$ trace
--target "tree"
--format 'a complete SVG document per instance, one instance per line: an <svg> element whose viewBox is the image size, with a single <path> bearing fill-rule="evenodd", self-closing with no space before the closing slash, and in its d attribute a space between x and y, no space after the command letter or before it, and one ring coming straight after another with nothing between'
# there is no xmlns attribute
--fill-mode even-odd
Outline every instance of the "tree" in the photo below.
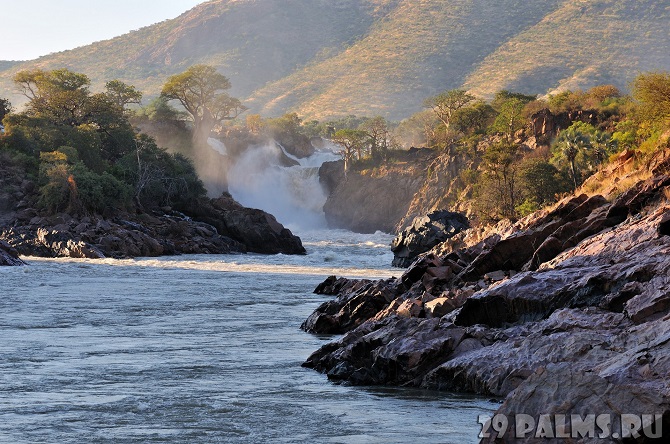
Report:
<svg viewBox="0 0 670 444"><path fill-rule="evenodd" d="M344 164L345 178L350 164L353 161L355 152L358 154L358 159L361 160L361 153L368 143L369 137L367 133L363 130L343 129L336 132L335 133L332 140L335 144L342 146L342 150L339 152L344 160Z"/></svg>
<svg viewBox="0 0 670 444"><path fill-rule="evenodd" d="M226 92L231 86L229 79L223 75L217 72L215 68L207 65L194 65L182 73L169 77L162 89L161 96L171 100L178 100L190 116L194 123L194 130L193 139L196 146L205 146L211 130L217 125L226 120L231 120L235 118L247 109L242 105L238 99L229 96Z"/></svg>
<svg viewBox="0 0 670 444"><path fill-rule="evenodd" d="M416 113L401 122L396 129L396 135L406 146L427 146L432 147L436 145L438 140L437 127L440 123L432 110L427 109Z"/></svg>
<svg viewBox="0 0 670 444"><path fill-rule="evenodd" d="M522 113L526 104L526 103L519 99L514 98L507 101L503 104L490 129L491 131L504 134L508 140L512 140L512 138L516 132L523 127L524 121L522 118Z"/></svg>
<svg viewBox="0 0 670 444"><path fill-rule="evenodd" d="M381 160L386 158L389 149L390 149L396 144L390 132L388 122L381 116L375 116L362 124L358 129L365 131L369 138L371 154L374 160Z"/></svg>
<svg viewBox="0 0 670 444"><path fill-rule="evenodd" d="M616 141L613 141L611 135L603 131L597 130L591 135L590 146L591 144L591 156L595 162L596 165L600 165L604 163L605 159L613 152L616 145Z"/></svg>
<svg viewBox="0 0 670 444"><path fill-rule="evenodd" d="M122 109L125 109L126 105L131 104L135 104L139 105L141 103L142 93L135 88L134 86L126 84L118 80L113 80L106 83L105 88L107 97L114 103Z"/></svg>
<svg viewBox="0 0 670 444"><path fill-rule="evenodd" d="M578 155L590 146L590 141L587 130L583 126L588 125L581 122L576 122L565 130L561 131L558 136L555 148L554 158L557 163L561 163L564 160L568 162L570 166L571 177L573 182L573 192L577 187L580 182L579 173L576 165Z"/></svg>
<svg viewBox="0 0 670 444"><path fill-rule="evenodd" d="M252 114L246 116L246 128L253 134L260 134L263 129L265 125L262 118L260 114Z"/></svg>
<svg viewBox="0 0 670 444"><path fill-rule="evenodd" d="M1 125L2 121L6 115L12 112L12 106L8 99L0 98L0 123Z"/></svg>
<svg viewBox="0 0 670 444"><path fill-rule="evenodd" d="M505 90L500 90L496 95L491 103L491 105L498 113L493 123L489 129L492 132L505 134L510 141L515 132L522 128L524 123L523 114L524 109L527 104L535 100L535 96L526 95L519 93L515 93Z"/></svg>
<svg viewBox="0 0 670 444"><path fill-rule="evenodd" d="M670 118L670 73L666 72L654 72L640 75L633 81L632 88L633 97L639 104L638 114L643 121L647 121L653 125L668 125Z"/></svg>
<svg viewBox="0 0 670 444"><path fill-rule="evenodd" d="M141 133L136 139L135 152L127 154L119 163L118 168L134 187L133 199L137 207L161 205L183 205L206 194L204 186L198 177L192 162L180 154L171 154L156 145L155 140Z"/></svg>
<svg viewBox="0 0 670 444"><path fill-rule="evenodd" d="M525 200L524 204L532 211L536 210L549 203L554 201L556 195L570 190L570 186L566 180L567 178L559 172L555 166L543 159L535 157L524 159L519 166L519 187L522 195Z"/></svg>
<svg viewBox="0 0 670 444"><path fill-rule="evenodd" d="M74 146L79 150L82 159L97 159L101 156L108 161L114 161L121 157L132 148L133 131L121 108L105 93L91 94L89 90L90 79L85 75L64 69L49 71L39 70L21 71L14 78L15 83L29 100L26 110L22 115L24 128L33 128L34 132L43 142L37 151L49 151L63 145ZM100 171L101 164L86 163L89 168ZM86 155L83 151L90 151Z"/></svg>
<svg viewBox="0 0 670 444"><path fill-rule="evenodd" d="M508 102L513 100L522 102L526 104L536 100L536 96L532 95L528 95L507 90L499 90L495 95L493 99L490 104L496 111L500 112L503 106Z"/></svg>
<svg viewBox="0 0 670 444"><path fill-rule="evenodd" d="M612 85L598 85L589 89L586 93L587 97L591 100L593 105L597 105L603 102L608 99L617 98L621 97L621 92L616 86Z"/></svg>
<svg viewBox="0 0 670 444"><path fill-rule="evenodd" d="M454 113L476 99L474 96L461 89L455 89L443 92L435 96L426 99L424 103L425 107L431 108L440 121L442 122L447 129L450 127L451 119Z"/></svg>
<svg viewBox="0 0 670 444"><path fill-rule="evenodd" d="M489 195L485 197L491 204L492 210L496 213L495 217L502 216L500 217L514 218L516 215L516 207L519 192L517 180L517 175L519 155L519 147L507 140L503 140L492 145L487 149L482 159L482 167L484 174L484 189Z"/></svg>
<svg viewBox="0 0 670 444"><path fill-rule="evenodd" d="M38 70L20 71L15 75L14 81L23 95L29 99L27 114L31 116L45 118L54 123L75 126L86 123L86 111L85 106L90 95L89 89L90 81L86 75L72 72L66 69L48 71Z"/></svg>
<svg viewBox="0 0 670 444"><path fill-rule="evenodd" d="M145 117L152 121L161 122L170 122L172 123L182 121L185 116L185 113L178 110L170 105L168 98L158 96L147 104L147 105L136 112L136 115L140 117Z"/></svg>
<svg viewBox="0 0 670 444"><path fill-rule="evenodd" d="M455 112L452 117L452 125L456 130L465 134L474 134L483 132L485 128L489 125L491 121L496 115L496 111L488 104L479 100L469 106L463 107Z"/></svg>

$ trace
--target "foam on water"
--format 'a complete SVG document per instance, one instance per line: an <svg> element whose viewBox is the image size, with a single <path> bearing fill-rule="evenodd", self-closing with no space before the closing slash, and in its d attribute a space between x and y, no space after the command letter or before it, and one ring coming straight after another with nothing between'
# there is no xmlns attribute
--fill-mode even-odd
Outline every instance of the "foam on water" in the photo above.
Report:
<svg viewBox="0 0 670 444"><path fill-rule="evenodd" d="M27 267L1 267L0 333L0 442L22 443L45 442L73 443L88 442L220 442L245 443L274 442L393 443L477 442L477 415L489 412L497 406L483 399L424 391L393 388L360 388L330 384L325 376L300 366L309 354L333 338L310 335L299 330L299 325L326 297L313 294L311 290L329 274L384 277L400 271L389 269L388 235L363 236L345 232L305 232L306 256L275 255L187 256L125 260L45 259L29 258Z"/></svg>

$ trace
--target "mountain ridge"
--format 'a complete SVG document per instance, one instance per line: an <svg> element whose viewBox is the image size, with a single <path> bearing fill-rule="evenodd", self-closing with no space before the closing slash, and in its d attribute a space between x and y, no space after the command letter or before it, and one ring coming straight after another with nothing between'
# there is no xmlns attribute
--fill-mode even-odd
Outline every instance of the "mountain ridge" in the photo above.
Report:
<svg viewBox="0 0 670 444"><path fill-rule="evenodd" d="M447 89L464 87L479 96L489 97L501 88L541 95L561 89L587 88L599 83L612 83L624 90L638 72L670 69L670 37L665 29L670 20L670 0L552 0L541 2L466 0L214 0L201 4L176 18L141 28L118 37L24 62L0 62L0 94L19 106L22 100L13 90L11 78L18 70L66 68L89 75L94 89L101 89L106 81L117 78L142 90L147 99L156 96L167 77L199 62L213 65L232 80L232 94L240 98L252 113L274 116L296 111L301 117L321 119L349 115L378 115L399 120L421 109L424 99Z"/></svg>

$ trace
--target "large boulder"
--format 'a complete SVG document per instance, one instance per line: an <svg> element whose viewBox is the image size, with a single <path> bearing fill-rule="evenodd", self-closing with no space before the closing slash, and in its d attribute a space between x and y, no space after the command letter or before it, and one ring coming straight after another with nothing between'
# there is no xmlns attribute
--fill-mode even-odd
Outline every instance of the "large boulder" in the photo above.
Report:
<svg viewBox="0 0 670 444"><path fill-rule="evenodd" d="M7 242L0 240L0 266L11 266L24 265L24 263L19 257L19 253L10 245Z"/></svg>
<svg viewBox="0 0 670 444"><path fill-rule="evenodd" d="M428 251L435 246L469 227L468 219L463 215L459 213L443 210L439 210L422 217L415 218L411 226L402 231L392 242L391 249L394 253L393 266L403 268L408 267L420 254Z"/></svg>
<svg viewBox="0 0 670 444"><path fill-rule="evenodd" d="M200 204L189 211L195 220L205 222L216 228L220 234L228 237L244 245L249 252L265 254L305 254L306 252L299 238L277 221L274 216L262 210L243 207L226 192L221 197Z"/></svg>

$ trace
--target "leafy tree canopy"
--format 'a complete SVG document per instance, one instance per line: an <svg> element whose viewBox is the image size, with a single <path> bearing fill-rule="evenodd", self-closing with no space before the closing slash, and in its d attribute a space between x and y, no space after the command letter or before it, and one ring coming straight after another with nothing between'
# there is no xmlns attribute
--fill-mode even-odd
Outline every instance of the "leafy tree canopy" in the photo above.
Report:
<svg viewBox="0 0 670 444"><path fill-rule="evenodd" d="M441 122L448 128L450 126L452 115L457 111L475 100L476 97L461 89L455 89L446 91L425 100L424 107L431 108Z"/></svg>
<svg viewBox="0 0 670 444"><path fill-rule="evenodd" d="M642 120L647 121L653 124L668 124L670 120L670 73L653 72L646 74L640 74L634 81L632 85L633 96L639 104L639 115Z"/></svg>
<svg viewBox="0 0 670 444"><path fill-rule="evenodd" d="M230 120L235 118L247 109L239 100L228 95L226 91L230 89L231 85L229 79L222 74L218 73L214 67L206 65L194 65L182 73L169 77L162 89L161 96L169 100L178 100L193 120L195 128L194 137L195 144L204 144L211 130L218 124L226 120Z"/></svg>
<svg viewBox="0 0 670 444"><path fill-rule="evenodd" d="M107 97L119 107L123 109L129 104L135 104L139 105L141 103L142 93L133 86L125 84L119 80L113 80L106 83L105 88Z"/></svg>

